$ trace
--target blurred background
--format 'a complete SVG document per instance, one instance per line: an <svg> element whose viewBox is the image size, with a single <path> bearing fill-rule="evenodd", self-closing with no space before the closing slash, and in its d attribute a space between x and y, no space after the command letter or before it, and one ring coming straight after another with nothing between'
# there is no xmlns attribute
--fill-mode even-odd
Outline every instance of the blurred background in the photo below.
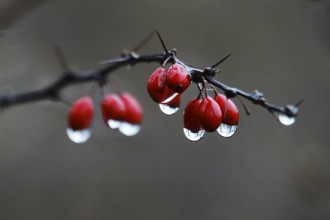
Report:
<svg viewBox="0 0 330 220"><path fill-rule="evenodd" d="M60 76L61 72L53 48L54 43L60 45L65 56L75 69L82 70L98 68L100 61L119 56L123 48L132 48L153 30L157 28L163 36L168 48L177 47L179 59L198 67L203 67L211 65L229 53L233 54L222 66L223 72L216 78L227 84L249 92L258 89L272 102L283 105L304 99L297 122L291 127L282 126L264 108L245 102L252 111L252 116L245 116L242 106L239 129L232 138L226 139L214 133L208 133L201 141L194 143L186 139L182 131L182 109L174 116L165 116L147 95L145 82L158 64L142 64L130 69L122 68L111 76L125 89L136 96L144 108L144 121L142 130L138 135L130 138L105 128L100 116L98 104L101 96L95 95L96 113L91 138L87 143L79 145L70 142L66 135L67 105L47 101L16 106L3 110L0 116L0 219L155 219L159 220L176 219L275 219L330 219L330 139L329 135L330 53L330 0L251 0L164 1L152 0L131 1L127 0L115 1L102 0L90 1L66 0L0 0L0 89L2 94L28 91L48 85ZM87 93L92 84L71 86L63 91L64 97L71 102ZM161 53L162 47L155 37L141 50L141 54ZM183 96L182 107L198 93L193 85Z"/></svg>

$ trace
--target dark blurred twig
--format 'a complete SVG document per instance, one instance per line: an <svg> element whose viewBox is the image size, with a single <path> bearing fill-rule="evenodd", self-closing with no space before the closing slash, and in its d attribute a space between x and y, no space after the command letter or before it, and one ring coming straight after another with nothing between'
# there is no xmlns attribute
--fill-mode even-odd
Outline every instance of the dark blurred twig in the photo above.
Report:
<svg viewBox="0 0 330 220"><path fill-rule="evenodd" d="M4 3L0 6L0 31L9 29L14 23L20 20L31 11L39 6L44 3L48 1L49 0L11 0ZM3 33L5 32L0 32L0 37Z"/></svg>

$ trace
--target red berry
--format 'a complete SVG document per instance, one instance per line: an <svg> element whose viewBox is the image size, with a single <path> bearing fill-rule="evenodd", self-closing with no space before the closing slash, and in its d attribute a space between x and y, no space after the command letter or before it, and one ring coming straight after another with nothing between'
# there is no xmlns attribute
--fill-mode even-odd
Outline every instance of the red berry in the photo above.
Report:
<svg viewBox="0 0 330 220"><path fill-rule="evenodd" d="M200 109L202 101L201 99L196 98L189 101L184 110L183 116L184 118L184 127L194 133L196 133L203 129L202 128L200 122Z"/></svg>
<svg viewBox="0 0 330 220"><path fill-rule="evenodd" d="M212 132L216 130L220 125L222 121L222 113L220 107L216 101L211 97L207 96L208 97L204 98L201 104L200 113L200 123L203 129L209 132Z"/></svg>
<svg viewBox="0 0 330 220"><path fill-rule="evenodd" d="M124 119L125 111L125 107L124 103L120 97L118 95L114 94L107 94L102 100L101 105L101 109L104 122L108 125L108 121L110 120L121 121Z"/></svg>
<svg viewBox="0 0 330 220"><path fill-rule="evenodd" d="M164 68L162 67L160 67L156 69L150 76L147 83L147 90L150 96L156 103L160 103L165 100L168 92L168 88L166 84L166 72Z"/></svg>
<svg viewBox="0 0 330 220"><path fill-rule="evenodd" d="M190 76L186 68L183 66L179 64L175 63L169 68L166 74L166 83L169 88L175 92L180 93L184 92L189 86L191 82Z"/></svg>
<svg viewBox="0 0 330 220"><path fill-rule="evenodd" d="M92 99L88 96L79 99L71 106L68 115L68 126L73 130L82 130L86 129L90 127L92 122L94 111L94 109Z"/></svg>
<svg viewBox="0 0 330 220"><path fill-rule="evenodd" d="M223 118L222 123L229 125L237 125L239 120L239 112L237 107L234 102L230 99L228 99L225 95L221 94L217 94L214 98L215 100L219 105L221 109L223 114Z"/></svg>
<svg viewBox="0 0 330 220"><path fill-rule="evenodd" d="M127 122L131 124L140 124L142 121L143 114L142 112L142 108L139 103L133 96L126 92L125 92L121 94L120 97L124 104L125 108L124 121Z"/></svg>

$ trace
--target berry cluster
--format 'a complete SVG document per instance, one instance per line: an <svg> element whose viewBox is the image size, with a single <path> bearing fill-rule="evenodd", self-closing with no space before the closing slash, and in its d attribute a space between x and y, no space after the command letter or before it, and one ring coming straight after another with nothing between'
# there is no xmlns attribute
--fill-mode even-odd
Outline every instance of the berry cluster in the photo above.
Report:
<svg viewBox="0 0 330 220"><path fill-rule="evenodd" d="M235 132L237 128L239 116L239 112L236 106L233 101L229 99L224 95L220 94L216 94L213 98L208 95L202 98L198 97L190 100L184 110L184 132L187 138L192 141L197 141L201 139L206 131L211 132L217 131L221 136L226 137L231 137Z"/></svg>
<svg viewBox="0 0 330 220"><path fill-rule="evenodd" d="M122 133L127 136L132 136L138 133L140 129L140 125L142 121L142 109L140 105L136 99L130 94L125 92L124 92L118 95L114 93L105 95L101 102L101 110L103 119L107 126L111 129L118 129ZM86 141L90 138L91 134L91 127L93 119L94 113L94 109L93 102L90 96L86 96L77 100L70 108L68 115L68 126L67 133L69 137L73 142L78 143L82 143Z"/></svg>
<svg viewBox="0 0 330 220"><path fill-rule="evenodd" d="M178 111L180 104L180 98L182 93L188 88L192 81L197 84L200 92L197 98L190 100L184 110L183 116L184 128L183 130L186 137L192 141L199 141L204 135L205 131L210 132L218 131L218 133L224 137L229 137L233 135L237 128L239 116L239 113L237 108L233 101L229 99L224 95L218 93L213 86L212 88L216 95L213 98L208 95L203 76L192 78L189 68L183 64L178 63L174 56L174 63L166 71L165 67L166 61L162 66L158 68L151 74L147 83L147 90L151 98L160 105L160 109L166 114L171 115Z"/></svg>
<svg viewBox="0 0 330 220"><path fill-rule="evenodd" d="M199 141L206 132L212 132L217 131L222 137L229 137L233 135L237 128L240 113L231 98L237 97L243 106L246 113L250 113L240 97L245 99L268 110L282 125L289 126L295 123L299 111L298 107L302 102L302 100L294 105L277 106L264 97L262 93L256 90L251 93L246 92L234 87L228 86L214 78L219 71L216 67L228 58L230 54L223 58L212 66L201 69L186 64L176 58L176 49L168 50L157 30L146 38L132 50L124 51L119 58L102 62L103 66L97 69L78 72L71 70L59 48L55 47L57 58L64 74L48 86L31 91L15 94L0 95L0 108L8 107L13 105L42 100L62 101L61 90L68 86L78 83L97 82L102 88L108 80L108 76L117 69L127 65L132 66L139 63L147 63L154 62L162 64L150 76L147 83L147 90L152 100L159 104L161 111L170 116L179 110L182 93L192 84L196 84L199 91L197 97L189 101L184 110L183 117L183 130L186 137L192 141ZM142 109L136 99L128 93L104 94L101 103L101 110L103 119L109 129L117 129L122 133L128 136L136 135L139 131L142 118ZM74 143L82 143L88 140L91 134L91 126L94 114L93 101L89 95L76 101L70 108L68 116L68 125L67 134ZM136 52L156 33L164 49L163 53L148 55L140 55ZM219 94L216 88L222 90L224 94ZM208 94L209 90L214 92L213 97ZM169 63L169 68L164 68Z"/></svg>
<svg viewBox="0 0 330 220"><path fill-rule="evenodd" d="M172 114L176 112L169 109L173 109L177 110L180 105L180 101L181 95L189 86L191 82L190 75L186 68L180 64L176 63L171 65L167 71L165 70L164 65L156 69L151 75L147 83L147 90L150 96L155 102L160 104L166 113L166 108L170 111L166 114Z"/></svg>

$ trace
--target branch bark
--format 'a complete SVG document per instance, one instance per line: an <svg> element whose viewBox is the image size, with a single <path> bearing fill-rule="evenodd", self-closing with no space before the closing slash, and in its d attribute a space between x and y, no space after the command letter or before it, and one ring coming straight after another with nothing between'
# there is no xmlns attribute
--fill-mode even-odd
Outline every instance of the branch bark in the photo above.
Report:
<svg viewBox="0 0 330 220"><path fill-rule="evenodd" d="M118 68L129 65L132 66L139 63L145 63L156 62L162 64L166 59L170 62L177 62L189 69L192 79L196 78L204 80L210 84L224 91L225 95L229 98L239 96L248 100L257 105L259 105L274 114L275 113L287 116L291 118L297 116L298 112L298 104L294 105L278 106L268 101L261 92L257 91L250 93L241 90L224 84L214 78L217 72L216 68L208 67L203 70L188 65L176 58L175 54L170 52L162 54L146 55L141 56L135 52L123 54L121 57L107 61L105 63L102 67L98 69L79 72L75 72L68 70L64 72L60 78L48 86L37 90L18 94L8 94L0 97L0 109L14 105L43 100L54 100L52 101L60 100L60 93L63 88L74 84L83 83L94 81L98 83L101 86L105 84L107 80L107 76Z"/></svg>

